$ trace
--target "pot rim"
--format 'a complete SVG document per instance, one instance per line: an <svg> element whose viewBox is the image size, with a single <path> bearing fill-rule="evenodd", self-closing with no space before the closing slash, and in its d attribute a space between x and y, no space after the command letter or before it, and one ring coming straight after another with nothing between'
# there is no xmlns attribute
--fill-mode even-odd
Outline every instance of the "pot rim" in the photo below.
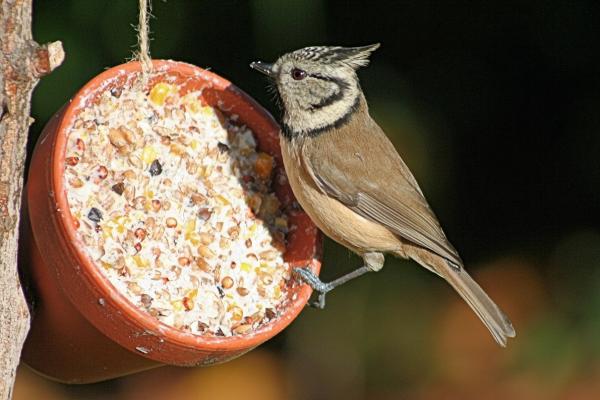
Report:
<svg viewBox="0 0 600 400"><path fill-rule="evenodd" d="M226 337L208 337L185 332L160 322L133 304L113 286L87 254L80 250L80 240L74 227L74 220L69 209L64 182L65 156L68 132L80 110L100 91L105 90L117 77L127 77L142 70L139 61L132 61L109 69L96 76L81 88L66 107L57 127L56 141L52 152L50 182L58 209L57 221L79 265L75 267L84 279L88 289L98 294L98 302L110 302L134 325L144 331L184 348L202 350L225 351L248 350L271 338L288 326L300 313L310 297L312 290L308 285L297 285L291 288L297 295L295 299L289 299L280 317L267 323L249 334ZM231 93L243 102L245 111L252 113L270 128L262 133L271 139L278 140L279 127L271 115L260 105L248 95L227 80L213 73L190 64L168 60L153 60L154 72L167 74L174 72L210 83L210 88ZM315 240L312 252L312 258L291 263L293 265L309 265L317 274L320 268L320 259L321 235L311 221L302 229L314 229ZM85 306L74 301L63 286L63 291L76 308L95 326L117 342L133 351L131 346L102 329L86 313ZM150 358L155 358L136 347L140 355ZM243 115L239 115L241 122L245 119ZM280 160L280 153L275 156Z"/></svg>

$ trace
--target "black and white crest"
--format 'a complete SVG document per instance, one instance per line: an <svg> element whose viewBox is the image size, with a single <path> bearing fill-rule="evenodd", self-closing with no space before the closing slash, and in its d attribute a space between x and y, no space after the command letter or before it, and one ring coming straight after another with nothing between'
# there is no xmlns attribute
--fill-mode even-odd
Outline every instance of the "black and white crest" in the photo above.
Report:
<svg viewBox="0 0 600 400"><path fill-rule="evenodd" d="M363 98L356 70L368 65L371 53L378 48L379 43L367 46L355 47L327 46L315 46L307 47L282 55L275 63L255 62L250 66L269 77L274 85L283 110L282 124L284 128L284 136L290 138L301 136L314 136L332 129L340 128L348 122L360 107Z"/></svg>
<svg viewBox="0 0 600 400"><path fill-rule="evenodd" d="M313 61L325 64L334 64L339 63L347 65L354 69L367 66L369 62L369 55L381 45L377 43L372 45L357 47L325 46L316 46L306 47L295 51L289 54L292 58L301 61Z"/></svg>

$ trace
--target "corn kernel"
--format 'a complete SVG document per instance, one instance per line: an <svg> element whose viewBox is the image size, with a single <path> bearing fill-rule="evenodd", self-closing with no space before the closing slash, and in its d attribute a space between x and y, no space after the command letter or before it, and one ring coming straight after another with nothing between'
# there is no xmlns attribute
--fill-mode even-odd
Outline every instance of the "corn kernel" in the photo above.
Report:
<svg viewBox="0 0 600 400"><path fill-rule="evenodd" d="M189 240L191 238L191 234L194 233L195 233L196 225L196 219L190 219L185 223L184 230L185 234L185 238Z"/></svg>
<svg viewBox="0 0 600 400"><path fill-rule="evenodd" d="M132 257L135 263L138 268L145 268L149 266L149 264L148 260L145 259L139 255L135 255Z"/></svg>
<svg viewBox="0 0 600 400"><path fill-rule="evenodd" d="M142 155L142 161L147 165L151 163L155 160L157 156L157 152L155 148L152 146L146 146L143 148Z"/></svg>
<svg viewBox="0 0 600 400"><path fill-rule="evenodd" d="M201 108L200 106L200 111L202 114L206 116L211 117L215 114L214 112L214 108L207 106L202 106Z"/></svg>
<svg viewBox="0 0 600 400"><path fill-rule="evenodd" d="M186 298L187 297L193 300L194 299L195 299L198 293L198 289L192 289L186 294Z"/></svg>
<svg viewBox="0 0 600 400"><path fill-rule="evenodd" d="M241 270L245 271L246 272L250 272L252 268L251 264L250 264L246 262L242 262L240 266Z"/></svg>
<svg viewBox="0 0 600 400"><path fill-rule="evenodd" d="M171 302L172 305L174 310L177 311L182 311L184 310L184 306L182 301L180 300L176 300Z"/></svg>
<svg viewBox="0 0 600 400"><path fill-rule="evenodd" d="M217 201L224 205L230 205L230 203L226 198L221 195L218 195L215 197Z"/></svg>
<svg viewBox="0 0 600 400"><path fill-rule="evenodd" d="M190 233L196 230L196 219L191 219L187 221L185 227L186 233Z"/></svg>
<svg viewBox="0 0 600 400"><path fill-rule="evenodd" d="M102 235L105 239L111 237L112 237L112 228L106 225L102 227Z"/></svg>
<svg viewBox="0 0 600 400"><path fill-rule="evenodd" d="M242 320L243 316L243 310L239 307L236 306L232 308L231 312L232 316L232 320L237 321L238 321Z"/></svg>
<svg viewBox="0 0 600 400"><path fill-rule="evenodd" d="M163 105L167 97L177 92L177 88L173 85L162 82L155 85L150 92L149 97L151 102L157 105Z"/></svg>
<svg viewBox="0 0 600 400"><path fill-rule="evenodd" d="M192 245L197 246L200 244L200 238L199 234L195 232L190 232L192 233L186 234L186 239L189 240Z"/></svg>

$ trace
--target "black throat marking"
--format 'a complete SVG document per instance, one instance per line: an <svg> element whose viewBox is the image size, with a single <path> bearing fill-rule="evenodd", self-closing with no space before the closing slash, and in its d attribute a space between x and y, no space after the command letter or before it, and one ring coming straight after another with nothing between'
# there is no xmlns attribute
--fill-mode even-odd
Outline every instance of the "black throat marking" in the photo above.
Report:
<svg viewBox="0 0 600 400"><path fill-rule="evenodd" d="M340 128L348 123L359 108L361 95L359 91L352 105L345 114L333 122L310 130L298 131L284 122L282 122L282 134L288 141L297 136L315 137L332 129L336 129Z"/></svg>
<svg viewBox="0 0 600 400"><path fill-rule="evenodd" d="M340 78L334 77L329 77L318 74L309 74L310 77L321 80L335 83L338 88L339 89L329 96L324 98L316 104L312 104L309 109L311 111L316 111L333 104L338 101L343 99L344 96L350 88L350 84L344 80Z"/></svg>

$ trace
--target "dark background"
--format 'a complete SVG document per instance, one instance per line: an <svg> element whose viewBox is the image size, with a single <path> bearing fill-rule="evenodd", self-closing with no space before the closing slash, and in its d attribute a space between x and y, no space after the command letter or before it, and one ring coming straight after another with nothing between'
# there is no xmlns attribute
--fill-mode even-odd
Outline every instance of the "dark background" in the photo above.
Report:
<svg viewBox="0 0 600 400"><path fill-rule="evenodd" d="M349 284L329 296L326 311L306 310L286 332L247 356L220 367L190 370L167 368L103 384L73 387L50 384L22 368L15 399L34 399L38 392L50 399L99 398L138 399L234 397L239 393L249 399L419 399L458 398L589 399L600 398L600 196L597 189L600 178L600 33L600 3L593 1L366 1L270 0L238 1L153 1L151 56L183 61L209 68L238 85L278 116L263 78L247 67L251 60L272 61L285 52L309 45L360 45L382 42L369 67L358 72L373 115L384 128L416 176L447 233L474 275L513 319L518 335L505 351L496 347L474 315L442 281L411 263L390 259L383 271ZM136 43L137 1L43 0L34 3L33 34L38 42L62 40L67 58L60 68L41 82L34 95L31 149L45 123L81 86L104 69L129 60ZM360 260L329 240L325 244L324 277L330 278L359 265Z"/></svg>

